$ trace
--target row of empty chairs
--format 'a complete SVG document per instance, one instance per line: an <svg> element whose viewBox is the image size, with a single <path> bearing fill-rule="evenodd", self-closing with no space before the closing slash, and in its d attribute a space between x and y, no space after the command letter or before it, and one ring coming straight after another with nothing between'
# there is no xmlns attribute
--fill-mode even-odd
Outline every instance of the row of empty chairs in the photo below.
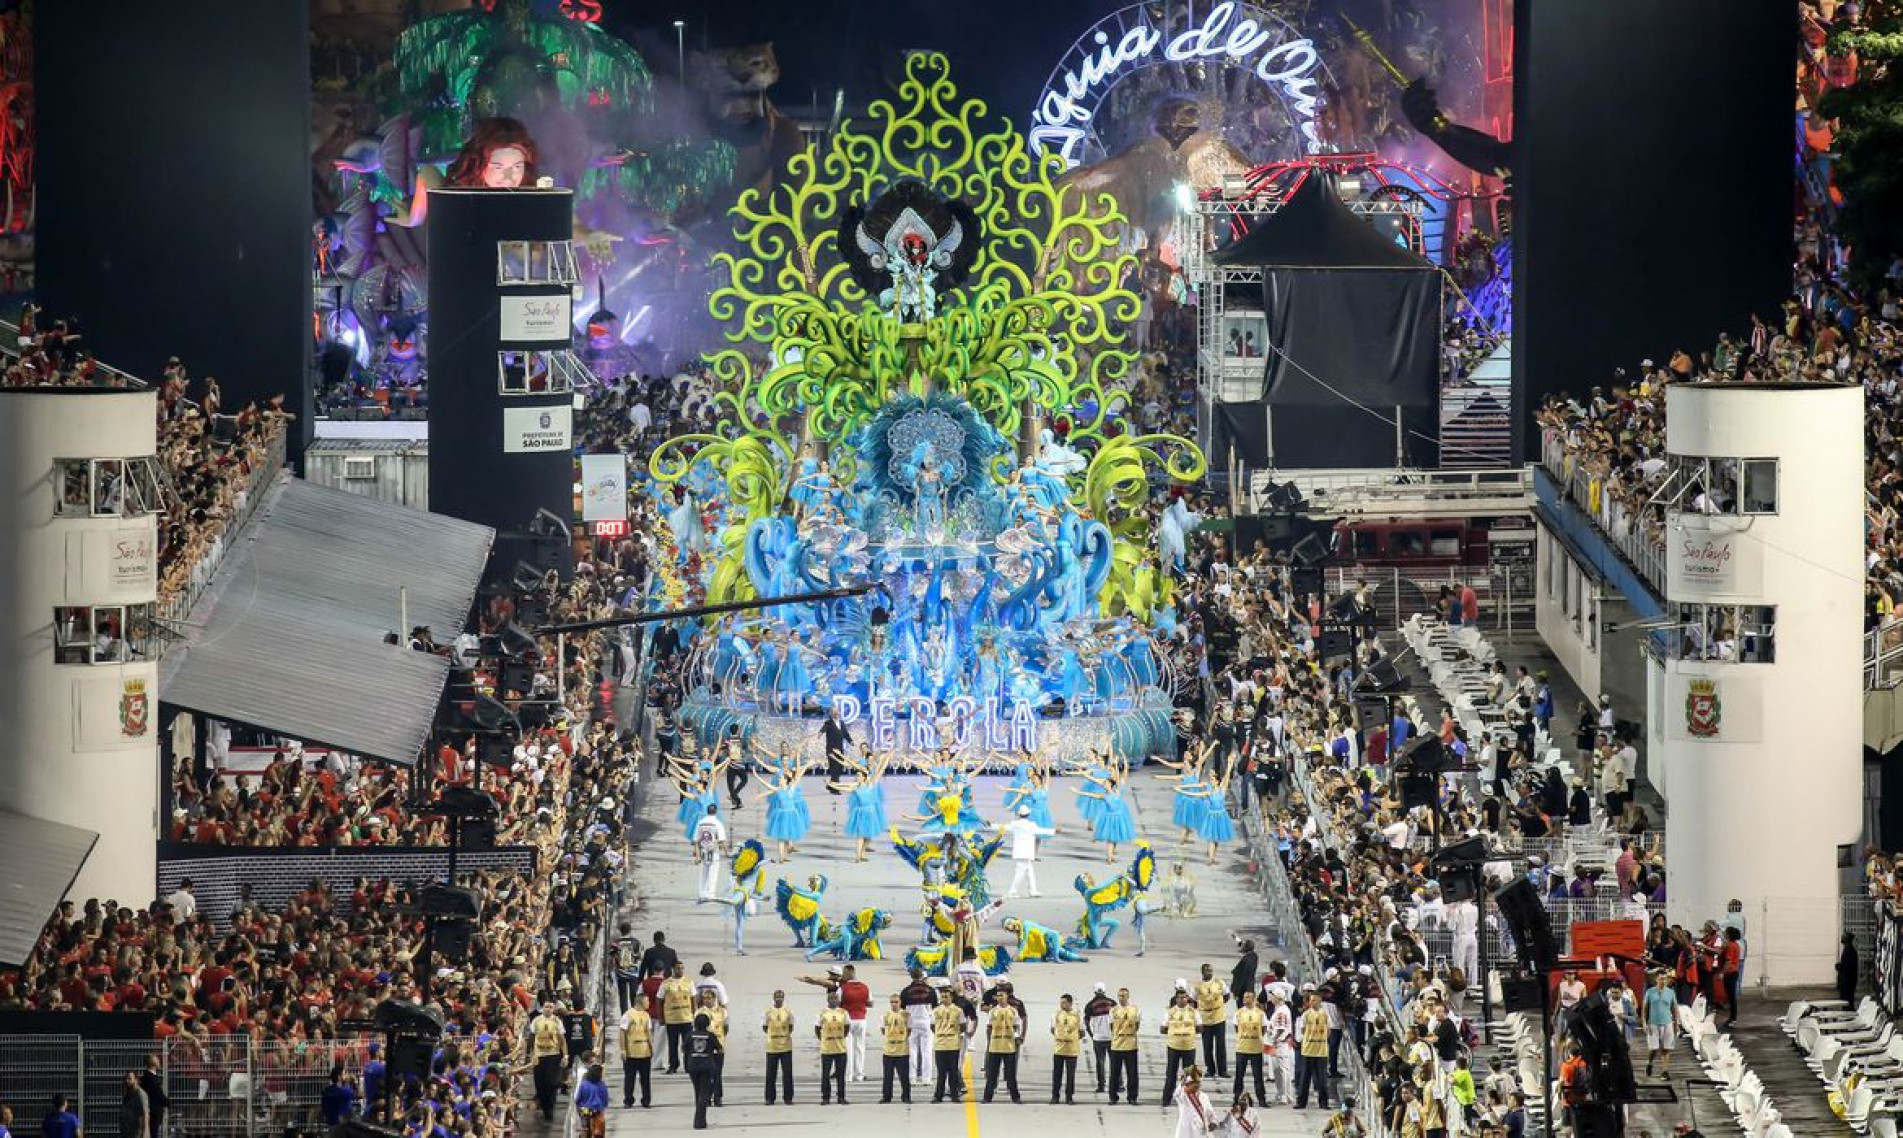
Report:
<svg viewBox="0 0 1903 1138"><path fill-rule="evenodd" d="M1729 1036L1720 1030L1704 997L1700 994L1691 1005L1678 1007L1679 1026L1689 1041L1693 1052L1708 1077L1717 1085L1719 1097L1747 1138L1794 1138L1794 1132L1784 1121L1757 1074L1753 1072Z"/></svg>
<svg viewBox="0 0 1903 1138"><path fill-rule="evenodd" d="M1838 999L1794 1000L1779 1025L1803 1056L1805 1062L1843 1106L1845 1120L1860 1134L1872 1134L1882 1138L1897 1138L1899 1116L1903 1114L1903 1035L1874 999L1866 996L1854 1009Z"/></svg>

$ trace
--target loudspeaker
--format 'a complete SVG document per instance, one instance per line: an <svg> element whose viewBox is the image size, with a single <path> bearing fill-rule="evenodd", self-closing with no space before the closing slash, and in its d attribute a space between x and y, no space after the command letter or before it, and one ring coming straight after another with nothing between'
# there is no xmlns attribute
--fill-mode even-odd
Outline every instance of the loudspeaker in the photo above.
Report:
<svg viewBox="0 0 1903 1138"><path fill-rule="evenodd" d="M1318 644L1320 658L1325 662L1338 658L1344 658L1353 656L1355 644L1355 637L1351 628L1328 622L1324 622Z"/></svg>
<svg viewBox="0 0 1903 1138"><path fill-rule="evenodd" d="M1291 589L1297 595L1315 596L1323 593L1325 586L1325 579L1323 571L1319 567L1308 566L1293 568L1290 573Z"/></svg>
<svg viewBox="0 0 1903 1138"><path fill-rule="evenodd" d="M1353 704L1357 729L1364 734L1376 726L1390 726L1393 711L1386 696L1362 694L1354 697Z"/></svg>
<svg viewBox="0 0 1903 1138"><path fill-rule="evenodd" d="M1508 1013L1529 1012L1539 1012L1542 1008L1542 980L1535 976L1506 978L1501 981L1501 987L1504 1011Z"/></svg>
<svg viewBox="0 0 1903 1138"><path fill-rule="evenodd" d="M531 691L536 670L533 665L509 660L503 664L500 673L500 691L505 694L512 692L525 696Z"/></svg>
<svg viewBox="0 0 1903 1138"><path fill-rule="evenodd" d="M485 734L477 736L476 758L479 763L492 766L507 767L511 765L513 760L513 741L509 736L497 734Z"/></svg>
<svg viewBox="0 0 1903 1138"><path fill-rule="evenodd" d="M1353 592L1342 594L1328 605L1328 613L1336 619L1351 622L1358 621L1362 615L1362 610L1358 600Z"/></svg>
<svg viewBox="0 0 1903 1138"><path fill-rule="evenodd" d="M1497 891L1495 901L1520 952L1521 958L1530 967L1541 972L1550 972L1558 967L1560 952L1538 890L1523 874Z"/></svg>
<svg viewBox="0 0 1903 1138"><path fill-rule="evenodd" d="M453 784L442 788L439 794L437 805L443 813L465 818L494 818L499 812L499 807L494 797L485 792L461 784Z"/></svg>
<svg viewBox="0 0 1903 1138"><path fill-rule="evenodd" d="M433 1040L441 1038L444 1022L440 1013L410 1001L386 999L375 1007L373 1018L377 1030L389 1034ZM392 1067L395 1061L393 1056L391 1061Z"/></svg>
<svg viewBox="0 0 1903 1138"><path fill-rule="evenodd" d="M1586 1103L1573 1108L1574 1138L1622 1138L1623 1126L1618 1112L1613 1106L1596 1103Z"/></svg>
<svg viewBox="0 0 1903 1138"><path fill-rule="evenodd" d="M495 849L497 841L497 826L494 818L472 818L462 824L462 845L465 849L478 851Z"/></svg>
<svg viewBox="0 0 1903 1138"><path fill-rule="evenodd" d="M1439 802L1438 775L1410 771L1401 774L1398 779L1401 804L1404 809L1423 808L1434 808Z"/></svg>
<svg viewBox="0 0 1903 1138"><path fill-rule="evenodd" d="M1487 861L1491 855L1487 843L1483 837L1477 835L1443 846L1431 859L1437 864L1445 865L1468 864L1478 864Z"/></svg>
<svg viewBox="0 0 1903 1138"><path fill-rule="evenodd" d="M1375 663L1356 680L1354 687L1357 692L1384 692L1406 691L1410 686L1408 679L1400 674L1397 667L1391 660L1384 658Z"/></svg>
<svg viewBox="0 0 1903 1138"><path fill-rule="evenodd" d="M390 1039L387 1049L386 1077L400 1086L409 1078L424 1080L430 1076L430 1066L435 1046L434 1039Z"/></svg>
<svg viewBox="0 0 1903 1138"><path fill-rule="evenodd" d="M422 915L446 918L475 919L481 916L481 899L473 890L465 887L436 883L423 887L417 897L416 908Z"/></svg>
<svg viewBox="0 0 1903 1138"><path fill-rule="evenodd" d="M1454 765L1451 757L1436 734L1422 734L1406 745L1396 762L1399 767L1427 774L1437 774Z"/></svg>
<svg viewBox="0 0 1903 1138"><path fill-rule="evenodd" d="M1318 566L1324 564L1329 558L1329 551L1319 536L1311 532L1295 543L1290 552L1291 558L1296 565L1304 567Z"/></svg>
<svg viewBox="0 0 1903 1138"><path fill-rule="evenodd" d="M1468 864L1456 866L1446 866L1436 871L1434 878L1439 885L1442 898L1447 904L1478 899L1480 887L1480 868L1476 865Z"/></svg>
<svg viewBox="0 0 1903 1138"><path fill-rule="evenodd" d="M1295 520L1288 514L1261 514L1242 515L1235 518L1235 546L1238 555L1247 554L1258 540L1262 541L1272 550L1285 549L1294 537Z"/></svg>
<svg viewBox="0 0 1903 1138"><path fill-rule="evenodd" d="M462 964L468 960L475 929L473 922L462 920L436 920L431 926L428 934L433 955L448 963Z"/></svg>

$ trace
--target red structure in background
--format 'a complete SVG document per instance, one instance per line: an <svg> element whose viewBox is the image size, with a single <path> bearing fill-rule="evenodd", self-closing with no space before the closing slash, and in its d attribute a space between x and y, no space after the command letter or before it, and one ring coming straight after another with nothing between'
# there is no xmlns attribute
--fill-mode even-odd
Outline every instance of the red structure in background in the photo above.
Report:
<svg viewBox="0 0 1903 1138"><path fill-rule="evenodd" d="M0 15L0 186L4 186L4 211L0 213L0 234L28 233L32 231L34 182L33 167L35 139L32 32L29 7Z"/></svg>

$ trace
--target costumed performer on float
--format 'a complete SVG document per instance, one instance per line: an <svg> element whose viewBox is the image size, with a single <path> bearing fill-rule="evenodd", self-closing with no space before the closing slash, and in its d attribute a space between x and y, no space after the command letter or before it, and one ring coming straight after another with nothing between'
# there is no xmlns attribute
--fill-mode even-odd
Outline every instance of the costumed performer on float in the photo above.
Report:
<svg viewBox="0 0 1903 1138"><path fill-rule="evenodd" d="M820 909L829 881L824 874L813 874L808 878L804 887L791 884L783 877L776 881L776 910L795 935L794 947L801 948L809 947L815 940L820 921Z"/></svg>
<svg viewBox="0 0 1903 1138"><path fill-rule="evenodd" d="M870 843L885 834L889 827L882 781L889 764L889 756L882 756L872 761L869 768L852 759L844 759L845 765L853 771L855 776L852 782L844 783L828 781L827 789L847 795L848 813L844 829L846 835L855 839L855 864L869 861Z"/></svg>
<svg viewBox="0 0 1903 1138"><path fill-rule="evenodd" d="M538 147L526 126L514 118L492 117L478 121L468 139L444 172L425 162L417 167L409 201L392 203L391 213L382 219L388 224L415 229L427 220L429 190L443 186L506 190L537 186L540 179ZM589 229L576 220L572 226L572 235L598 262L612 259L614 243L624 240L620 235ZM395 181L404 172L385 169L385 174ZM603 165L617 165L626 160L609 160Z"/></svg>
<svg viewBox="0 0 1903 1138"><path fill-rule="evenodd" d="M746 921L757 907L759 898L764 892L765 851L759 839L746 839L734 853L729 864L734 884L725 896L703 899L713 903L725 905L731 909L734 925L733 939L735 955L744 956L744 930Z"/></svg>
<svg viewBox="0 0 1903 1138"><path fill-rule="evenodd" d="M1052 962L1087 962L1088 958L1066 945L1063 936L1055 929L1018 917L1007 917L1000 923L1003 930L1017 936L1018 942L1015 958L1019 963Z"/></svg>
<svg viewBox="0 0 1903 1138"><path fill-rule="evenodd" d="M822 952L831 952L835 959L850 961L884 959L880 934L894 922L889 911L872 907L867 907L852 912L836 927L822 921L819 936L804 955L809 962Z"/></svg>

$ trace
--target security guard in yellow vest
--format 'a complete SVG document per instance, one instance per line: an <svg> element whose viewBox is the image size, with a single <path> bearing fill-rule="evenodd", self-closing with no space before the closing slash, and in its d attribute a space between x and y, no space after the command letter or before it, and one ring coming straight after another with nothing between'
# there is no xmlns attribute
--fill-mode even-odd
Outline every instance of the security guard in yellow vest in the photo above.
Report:
<svg viewBox="0 0 1903 1138"><path fill-rule="evenodd" d="M530 1025L531 1056L534 1064L534 1081L537 1104L546 1121L552 1121L556 1096L562 1082L566 1043L559 1011L553 1003L544 1003L540 1013Z"/></svg>
<svg viewBox="0 0 1903 1138"><path fill-rule="evenodd" d="M830 1104L836 1087L839 1102L843 1105L848 1104L845 1091L845 1077L847 1053L847 1039L850 1029L850 1018L840 1005L840 996L837 988L827 992L827 1009L821 1012L815 1025L815 1034L818 1039L821 1058L821 1087L823 1104Z"/></svg>
<svg viewBox="0 0 1903 1138"><path fill-rule="evenodd" d="M895 1073L900 1085L903 1103L911 1103L910 1074L910 1019L902 1007L899 994L889 996L889 1009L881 1021L883 1044L882 1052L883 1070L882 1103L891 1103Z"/></svg>
<svg viewBox="0 0 1903 1138"><path fill-rule="evenodd" d="M1264 1040L1267 1024L1267 1016L1257 1005L1256 995L1252 992L1242 994L1242 1003L1235 1013L1236 1039L1236 1065L1233 1094L1238 1096L1243 1092L1245 1073L1253 1069L1255 1102L1263 1104L1268 1103L1263 1068Z"/></svg>
<svg viewBox="0 0 1903 1138"><path fill-rule="evenodd" d="M685 976L683 966L677 961L657 992L661 1000L664 1025L667 1033L669 1058L667 1074L677 1073L680 1068L680 1049L692 1028L694 996L692 984Z"/></svg>
<svg viewBox="0 0 1903 1138"><path fill-rule="evenodd" d="M1197 1037L1197 1013L1191 1001L1187 983L1179 980L1173 1003L1166 1013L1166 1020L1160 1030L1166 1037L1166 1070L1164 1088L1161 1104L1166 1107L1172 1104L1178 1072L1195 1066Z"/></svg>
<svg viewBox="0 0 1903 1138"><path fill-rule="evenodd" d="M1138 1106L1137 1039L1141 1024L1141 1011L1131 1004L1129 989L1123 988L1118 990L1118 1003L1111 1013L1111 1037L1109 1052L1111 1062L1110 1103L1116 1105L1127 1084L1129 1105Z"/></svg>
<svg viewBox="0 0 1903 1138"><path fill-rule="evenodd" d="M1072 996L1067 993L1060 998L1060 1007L1053 1017L1050 1030L1053 1038L1053 1055L1051 1104L1058 1103L1061 1090L1064 1103L1074 1104L1075 1075L1084 1027L1082 1018L1074 1009Z"/></svg>
<svg viewBox="0 0 1903 1138"><path fill-rule="evenodd" d="M1229 991L1225 982L1215 977L1212 964L1204 963L1201 967L1201 979L1194 987L1194 996L1199 1018L1199 1029L1202 1041L1205 1074L1211 1077L1227 1077L1228 1071L1226 1039Z"/></svg>
<svg viewBox="0 0 1903 1138"><path fill-rule="evenodd" d="M966 1036L964 1013L955 1003L953 990L947 986L939 989L939 1003L932 1011L932 1041L935 1069L934 1103L942 1102L947 1096L958 1102L967 1094L960 1064Z"/></svg>
<svg viewBox="0 0 1903 1138"><path fill-rule="evenodd" d="M785 1007L785 994L783 990L775 990L772 995L772 1005L765 1014L763 1024L767 1062L765 1086L765 1102L771 1106L776 1100L776 1073L779 1078L780 1096L786 1104L792 1105L794 1097L791 1059L793 1048L794 1017L792 1011Z"/></svg>
<svg viewBox="0 0 1903 1138"><path fill-rule="evenodd" d="M982 1102L991 1102L997 1081L1001 1072L1012 1103L1021 1103L1021 1099L1017 1082L1017 1072L1020 1022L1016 1009L1001 999L990 1010L988 1022L988 1041Z"/></svg>
<svg viewBox="0 0 1903 1138"><path fill-rule="evenodd" d="M620 1020L620 1046L623 1059L624 1087L624 1107L629 1108L635 1106L635 1084L639 1082L641 1094L640 1105L645 1108L651 1106L650 1080L652 1057L651 1019L641 1001L637 1000L629 1005Z"/></svg>

